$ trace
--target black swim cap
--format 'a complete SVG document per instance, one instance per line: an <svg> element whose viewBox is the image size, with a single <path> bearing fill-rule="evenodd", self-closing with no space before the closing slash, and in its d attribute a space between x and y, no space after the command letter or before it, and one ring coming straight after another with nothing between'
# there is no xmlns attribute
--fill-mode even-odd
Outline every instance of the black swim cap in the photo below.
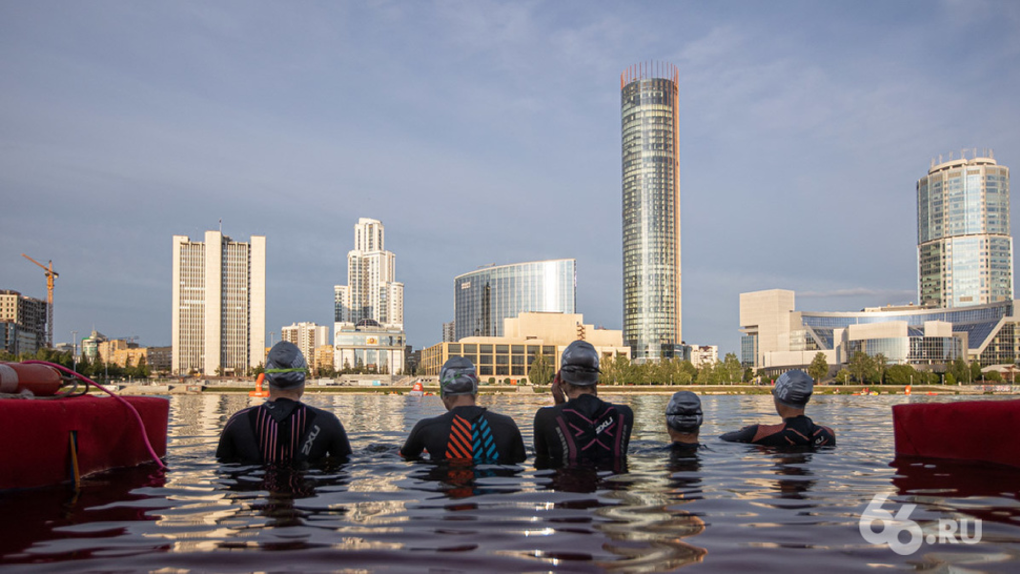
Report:
<svg viewBox="0 0 1020 574"><path fill-rule="evenodd" d="M697 432L703 422L703 414L700 397L691 391L678 391L672 397L666 408L666 422L669 427L679 432Z"/></svg>
<svg viewBox="0 0 1020 574"><path fill-rule="evenodd" d="M283 389L291 388L304 384L307 371L307 365L301 352L296 345L287 341L281 341L272 347L267 357L265 372L266 378L272 387Z"/></svg>
<svg viewBox="0 0 1020 574"><path fill-rule="evenodd" d="M814 380L804 371L797 369L782 374L776 381L772 391L774 396L779 403L792 408L803 409L810 399L813 391Z"/></svg>
<svg viewBox="0 0 1020 574"><path fill-rule="evenodd" d="M593 346L585 341L577 340L568 345L561 354L561 364L560 377L562 381L579 386L588 386L597 384L599 376L599 355Z"/></svg>
<svg viewBox="0 0 1020 574"><path fill-rule="evenodd" d="M477 394L478 380L475 367L469 359L462 357L452 357L441 367L440 378L440 384L441 396L472 394Z"/></svg>

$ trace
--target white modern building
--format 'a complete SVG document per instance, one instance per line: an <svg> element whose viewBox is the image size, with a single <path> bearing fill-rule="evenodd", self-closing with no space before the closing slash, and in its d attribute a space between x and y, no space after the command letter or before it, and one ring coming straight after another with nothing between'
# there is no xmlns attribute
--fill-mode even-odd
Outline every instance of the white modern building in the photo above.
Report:
<svg viewBox="0 0 1020 574"><path fill-rule="evenodd" d="M281 327L281 340L291 342L297 346L305 358L310 368L318 367L315 355L315 349L321 346L330 344L329 337L329 328L325 326L320 326L313 322L300 322L287 326Z"/></svg>
<svg viewBox="0 0 1020 574"><path fill-rule="evenodd" d="M192 241L186 236L174 235L173 240L172 330L172 373L180 375L199 374L245 375L249 369L263 364L265 357L265 327L266 241L265 236L252 236L249 243L237 242L217 231L207 231L202 242Z"/></svg>
<svg viewBox="0 0 1020 574"><path fill-rule="evenodd" d="M371 319L364 319L357 325L338 325L334 332L334 347L333 358L335 370L344 371L351 369L364 369L370 372L391 375L402 374L405 365L406 337L402 329L380 325Z"/></svg>
<svg viewBox="0 0 1020 574"><path fill-rule="evenodd" d="M335 318L335 331L343 326L354 326L365 320L370 320L388 328L403 329L403 295L404 285L395 279L395 254L384 249L384 227L380 221L361 217L355 227L355 248L348 253L348 284L334 286Z"/></svg>
<svg viewBox="0 0 1020 574"><path fill-rule="evenodd" d="M856 351L875 356L881 353L891 364L908 364L923 369L951 363L957 358L977 362L983 366L1014 364L1020 356L1020 316L1016 315L1016 301L1009 301L956 308L935 308L912 305L869 308L852 312L818 312L796 311L794 291L776 289L740 294L741 361L744 365L774 373L808 366L820 351L830 366L846 364Z"/></svg>
<svg viewBox="0 0 1020 574"><path fill-rule="evenodd" d="M719 361L718 346L714 345L692 345L690 352L690 362L696 367L700 367L704 365L714 365Z"/></svg>

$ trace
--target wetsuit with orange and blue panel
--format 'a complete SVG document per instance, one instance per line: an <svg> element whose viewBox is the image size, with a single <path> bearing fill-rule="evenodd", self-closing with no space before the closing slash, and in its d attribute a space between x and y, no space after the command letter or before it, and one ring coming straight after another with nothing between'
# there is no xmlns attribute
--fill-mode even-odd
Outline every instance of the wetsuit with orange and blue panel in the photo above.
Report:
<svg viewBox="0 0 1020 574"><path fill-rule="evenodd" d="M423 419L417 422L400 450L400 456L409 459L419 458L423 452L427 452L431 461L452 460L491 464L512 464L524 461L527 456L520 431L511 417L492 412L475 404L478 382L474 365L467 358L455 357L448 360L441 369L440 376L441 399L449 412L440 416Z"/></svg>

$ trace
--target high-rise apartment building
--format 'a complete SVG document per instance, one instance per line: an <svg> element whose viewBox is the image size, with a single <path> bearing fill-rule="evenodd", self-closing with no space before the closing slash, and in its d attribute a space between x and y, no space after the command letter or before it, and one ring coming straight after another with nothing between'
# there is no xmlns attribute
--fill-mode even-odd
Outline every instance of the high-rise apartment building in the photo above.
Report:
<svg viewBox="0 0 1020 574"><path fill-rule="evenodd" d="M300 322L281 328L281 340L290 342L296 345L304 356L309 367L313 369L317 367L315 352L317 348L324 345L329 346L329 328L325 326L320 326L313 322Z"/></svg>
<svg viewBox="0 0 1020 574"><path fill-rule="evenodd" d="M504 319L513 318L524 312L548 312L574 314L576 301L576 263L574 259L561 259L485 267L455 277L454 291L455 319L453 324L455 342L465 337L503 337Z"/></svg>
<svg viewBox="0 0 1020 574"><path fill-rule="evenodd" d="M186 236L173 236L172 351L172 373L182 375L194 373L208 375L245 375L249 369L264 363L265 355L265 270L266 241L264 236L252 236L249 243L237 242L217 231L207 231L203 242L193 242Z"/></svg>
<svg viewBox="0 0 1020 574"><path fill-rule="evenodd" d="M917 181L918 247L918 297L921 305L948 308L962 307L1011 300L1013 296L1013 248L1010 227L1009 169L995 162L991 150L979 155L975 149L970 160L964 152L959 159L933 161L927 175Z"/></svg>
<svg viewBox="0 0 1020 574"><path fill-rule="evenodd" d="M3 329L3 343L0 349L4 349L13 354L32 354L47 344L47 337L48 305L46 301L25 296L18 291L8 290L0 290L0 324L4 324Z"/></svg>
<svg viewBox="0 0 1020 574"><path fill-rule="evenodd" d="M639 363L668 358L677 354L682 343L681 301L681 245L680 222L678 69L670 63L651 63L632 66L621 74L622 164L623 324L624 343L632 348L632 360Z"/></svg>
<svg viewBox="0 0 1020 574"><path fill-rule="evenodd" d="M348 284L334 286L335 322L337 327L355 325L367 319L389 328L403 329L403 283L395 281L395 255L384 248L384 227L380 221L361 217L355 227L355 248L348 253Z"/></svg>

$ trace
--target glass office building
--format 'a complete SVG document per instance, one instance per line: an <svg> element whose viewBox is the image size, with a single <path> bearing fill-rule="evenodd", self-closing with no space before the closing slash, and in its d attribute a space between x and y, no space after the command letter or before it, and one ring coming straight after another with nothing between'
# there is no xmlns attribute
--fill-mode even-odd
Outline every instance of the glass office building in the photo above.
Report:
<svg viewBox="0 0 1020 574"><path fill-rule="evenodd" d="M681 343L681 269L679 167L679 126L678 71L675 66L664 63L634 65L621 74L623 294L624 300L623 334L625 343L631 347L633 360L639 363L674 357Z"/></svg>
<svg viewBox="0 0 1020 574"><path fill-rule="evenodd" d="M455 340L476 336L503 337L503 319L515 318L522 312L542 312L575 313L576 295L576 264L574 259L561 259L487 267L455 277L455 317L454 324Z"/></svg>
<svg viewBox="0 0 1020 574"><path fill-rule="evenodd" d="M1010 208L1008 167L997 165L990 151L979 157L976 149L973 158L933 162L928 174L917 182L919 297L920 305L951 308L1007 301L1013 298L1012 269L1013 257L1009 215Z"/></svg>

